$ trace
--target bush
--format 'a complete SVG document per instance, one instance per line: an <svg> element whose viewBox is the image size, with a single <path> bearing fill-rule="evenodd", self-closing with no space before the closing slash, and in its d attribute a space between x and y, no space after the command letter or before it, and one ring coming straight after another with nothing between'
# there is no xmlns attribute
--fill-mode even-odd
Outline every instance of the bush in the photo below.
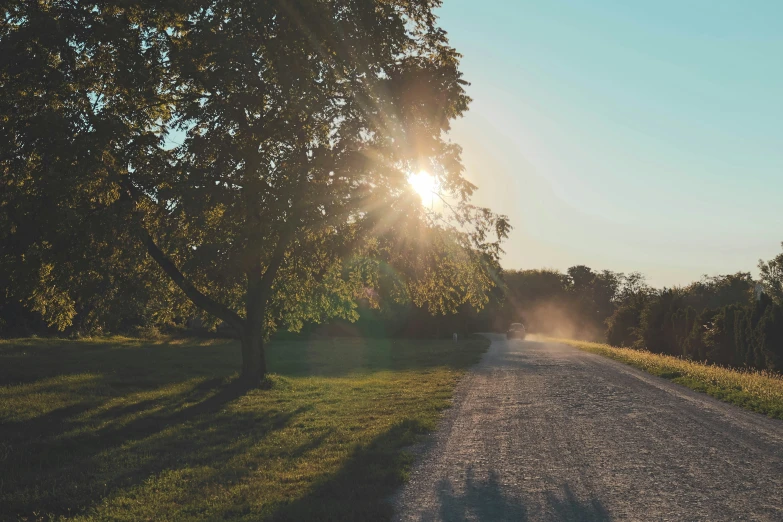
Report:
<svg viewBox="0 0 783 522"><path fill-rule="evenodd" d="M755 368L760 370L783 371L783 308L763 293L758 299L726 305L715 309L706 308L699 313L693 307L684 305L691 300L685 290L671 289L642 300L630 300L619 307L607 321L607 341L610 345L648 350L653 353L680 356L690 359L726 366Z"/></svg>
<svg viewBox="0 0 783 522"><path fill-rule="evenodd" d="M770 304L766 309L759 322L756 330L757 350L763 358L766 369L779 372L783 370L783 308L775 304Z"/></svg>
<svg viewBox="0 0 783 522"><path fill-rule="evenodd" d="M610 345L624 347L632 347L638 340L638 332L641 320L641 315L645 305L645 298L633 298L616 309L612 316L607 319L607 331L606 335L607 341Z"/></svg>

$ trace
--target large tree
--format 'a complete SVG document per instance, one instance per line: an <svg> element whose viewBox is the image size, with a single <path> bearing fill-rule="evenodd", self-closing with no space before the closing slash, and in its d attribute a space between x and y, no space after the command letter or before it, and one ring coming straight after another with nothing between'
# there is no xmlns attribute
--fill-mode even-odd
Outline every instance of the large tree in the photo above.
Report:
<svg viewBox="0 0 783 522"><path fill-rule="evenodd" d="M460 56L450 45L433 12L441 0L131 0L124 2L68 0L9 0L0 19L0 164L3 179L0 206L4 263L16 292L55 325L67 325L79 311L73 303L90 291L93 273L110 282L129 273L164 288L160 296L178 299L174 286L195 306L232 327L242 340L244 377L257 382L265 372L263 342L277 328L332 316L351 317L356 298L371 296L382 286L399 300L407 299L436 313L454 310L465 303L481 306L492 283L488 268L496 266L500 242L509 231L507 220L469 202L475 187L463 177L459 147L446 139L450 121L464 113L469 103L458 67ZM437 176L439 206L426 209L408 185L408 176L423 169ZM148 275L151 258L173 285Z"/></svg>

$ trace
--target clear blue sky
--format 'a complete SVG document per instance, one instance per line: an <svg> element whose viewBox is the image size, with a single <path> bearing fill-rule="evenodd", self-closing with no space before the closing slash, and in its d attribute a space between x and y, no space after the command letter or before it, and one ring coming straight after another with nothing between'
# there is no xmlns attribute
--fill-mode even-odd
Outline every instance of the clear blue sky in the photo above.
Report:
<svg viewBox="0 0 783 522"><path fill-rule="evenodd" d="M480 187L476 200L510 216L514 227L502 264L507 268L564 268L576 264L624 272L643 271L655 286L685 284L702 276L755 270L759 258L769 259L780 252L783 226L783 1L658 0L654 1L601 1L447 0L438 13L453 45L464 55L462 66L473 102L468 115L453 126L452 138L463 146L467 176Z"/></svg>

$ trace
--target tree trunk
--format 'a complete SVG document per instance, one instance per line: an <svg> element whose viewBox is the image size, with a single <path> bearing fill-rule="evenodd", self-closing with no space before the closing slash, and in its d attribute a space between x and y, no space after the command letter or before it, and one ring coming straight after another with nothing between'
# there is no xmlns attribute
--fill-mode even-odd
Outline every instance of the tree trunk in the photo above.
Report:
<svg viewBox="0 0 783 522"><path fill-rule="evenodd" d="M241 338L242 356L242 380L251 386L256 386L260 384L264 378L266 373L263 332L262 326L255 321L249 321Z"/></svg>
<svg viewBox="0 0 783 522"><path fill-rule="evenodd" d="M248 273L248 285L246 297L246 318L242 334L242 378L249 386L256 386L260 384L266 375L266 367L264 349L264 331L266 295L261 274L260 265Z"/></svg>

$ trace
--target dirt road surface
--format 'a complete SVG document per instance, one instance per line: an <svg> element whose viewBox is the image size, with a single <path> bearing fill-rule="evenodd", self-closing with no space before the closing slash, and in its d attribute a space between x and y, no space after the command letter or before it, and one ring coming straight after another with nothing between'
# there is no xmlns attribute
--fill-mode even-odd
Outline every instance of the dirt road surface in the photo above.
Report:
<svg viewBox="0 0 783 522"><path fill-rule="evenodd" d="M505 341L505 336L493 335L491 347L480 362L458 386L453 407L447 411L431 441L425 445L408 482L395 499L397 520L436 521L482 520L491 521L706 520L756 520L783 521L783 423L716 400L611 360L564 345L532 341Z"/></svg>

